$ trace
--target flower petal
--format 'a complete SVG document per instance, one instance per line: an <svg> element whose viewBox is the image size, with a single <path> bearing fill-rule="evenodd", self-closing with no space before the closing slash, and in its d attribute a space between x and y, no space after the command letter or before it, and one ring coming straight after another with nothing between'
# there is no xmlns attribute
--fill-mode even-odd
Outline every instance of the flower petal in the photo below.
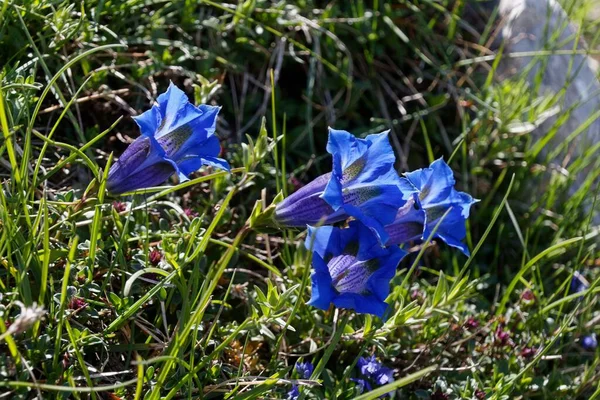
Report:
<svg viewBox="0 0 600 400"><path fill-rule="evenodd" d="M156 132L160 126L163 118L160 111L160 107L153 105L150 110L148 110L137 116L132 117L139 127L142 135L152 137L154 137Z"/></svg>
<svg viewBox="0 0 600 400"><path fill-rule="evenodd" d="M340 230L332 226L324 226L316 228L311 226L308 226L307 240L305 242L306 249L315 253L324 259L326 259L328 255L339 255L343 250L340 240ZM328 269L326 269L327 273Z"/></svg>
<svg viewBox="0 0 600 400"><path fill-rule="evenodd" d="M324 261L317 256L313 258L313 265L315 265L315 270L311 275L311 285L312 291L311 298L307 304L311 305L324 310L328 309L333 299L336 295L333 288L331 278L328 272L323 272L323 268L327 269ZM318 263L322 266L317 267Z"/></svg>
<svg viewBox="0 0 600 400"><path fill-rule="evenodd" d="M453 172L449 166L445 162L442 158L440 158L431 163L430 167L416 170L405 174L407 178L419 191L419 199L423 202L433 204L441 202L448 198L455 184Z"/></svg>
<svg viewBox="0 0 600 400"><path fill-rule="evenodd" d="M371 314L382 318L389 305L373 295L367 295L351 293L344 293L337 296L333 299L333 304L339 308L343 308L352 309L359 313Z"/></svg>
<svg viewBox="0 0 600 400"><path fill-rule="evenodd" d="M161 123L157 130L155 137L159 139L167 134L172 132L181 127L186 125L198 117L202 115L202 111L189 102L187 95L184 92L171 82L166 92L160 95L157 99L162 119Z"/></svg>

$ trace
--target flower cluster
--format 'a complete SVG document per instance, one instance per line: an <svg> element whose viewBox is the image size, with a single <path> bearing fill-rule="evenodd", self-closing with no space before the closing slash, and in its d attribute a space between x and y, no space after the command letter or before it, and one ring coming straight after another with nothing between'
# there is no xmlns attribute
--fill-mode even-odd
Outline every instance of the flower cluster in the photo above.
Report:
<svg viewBox="0 0 600 400"><path fill-rule="evenodd" d="M434 161L429 168L420 169L400 177L394 167L395 156L388 139L388 131L360 139L346 131L330 129L327 148L333 159L332 171L317 178L276 205L274 217L278 226L310 226L306 247L313 252L312 297L309 304L327 310L331 304L382 317L387 307L385 300L390 291L389 284L400 261L407 253L398 246L435 237L468 254L468 249L462 241L466 235L465 223L474 200L468 194L454 190L455 182L452 171L442 159ZM228 163L218 157L220 150L219 140L215 135L216 118L220 108L206 105L193 106L183 91L171 84L166 92L158 96L157 105L134 119L141 129L141 136L133 142L110 168L107 181L107 189L115 195L160 184L175 173L181 181L205 164L229 171ZM156 266L162 255L156 250L150 254L149 261ZM351 220L345 228L330 225Z"/></svg>
<svg viewBox="0 0 600 400"><path fill-rule="evenodd" d="M385 300L390 291L389 284L400 261L406 253L398 246L435 237L469 255L468 249L462 241L466 235L465 223L472 205L477 201L467 194L454 189L455 182L451 168L441 159L434 161L431 166L399 176L394 167L395 157L386 132L369 135L364 139L357 138L349 132L330 129L327 150L333 157L332 172L320 176L279 203L275 211L275 220L280 226L295 227L309 226L306 246L313 254L312 297L309 304L327 310L332 302L336 307L353 309L358 312L383 316L387 306ZM345 229L330 225L352 219Z"/></svg>
<svg viewBox="0 0 600 400"><path fill-rule="evenodd" d="M371 391L374 386L382 386L392 382L393 380L393 370L385 366L376 360L375 356L365 358L360 356L357 365L359 372L359 378L352 378L353 381L356 382L359 393L361 393L366 390Z"/></svg>

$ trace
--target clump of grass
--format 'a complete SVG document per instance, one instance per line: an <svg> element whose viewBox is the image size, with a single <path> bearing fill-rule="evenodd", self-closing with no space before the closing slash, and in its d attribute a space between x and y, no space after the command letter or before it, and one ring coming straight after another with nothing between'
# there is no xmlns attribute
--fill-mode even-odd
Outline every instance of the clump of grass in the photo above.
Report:
<svg viewBox="0 0 600 400"><path fill-rule="evenodd" d="M395 370L396 381L363 398L391 392L400 398L547 398L594 398L598 396L598 353L582 347L581 339L598 331L598 250L590 216L595 204L598 164L591 150L568 167L568 177L539 157L543 141L532 143L518 128L541 118L559 99L540 100L519 80L500 85L493 81L494 64L473 70L487 34L478 37L461 18L461 6L427 2L341 2L325 6L316 1L292 2L247 1L234 4L206 1L200 4L135 0L126 2L5 3L0 9L1 80L0 101L2 189L0 193L0 392L11 398L70 396L74 398L284 398L294 383L305 398L351 398L358 397L356 365L359 357L374 354ZM390 127L401 170L414 169L442 155L453 164L461 188L482 199L470 223L471 258L466 259L433 242L399 268L389 300L395 312L385 321L341 311L321 312L307 305L310 261L300 234L258 233L250 228L256 199L265 208L280 189L288 192L330 167L324 155L326 125L363 134ZM113 199L103 189L112 151L116 156L137 133L130 117L146 108L171 79L196 99L224 105L218 129L233 174L204 170L187 183ZM576 173L591 165L590 179L573 196L564 196ZM311 361L316 367L310 379L300 379L292 368L297 360ZM590 285L576 294L570 288L577 271ZM36 315L28 329L10 330L25 315ZM46 312L27 314L35 303Z"/></svg>

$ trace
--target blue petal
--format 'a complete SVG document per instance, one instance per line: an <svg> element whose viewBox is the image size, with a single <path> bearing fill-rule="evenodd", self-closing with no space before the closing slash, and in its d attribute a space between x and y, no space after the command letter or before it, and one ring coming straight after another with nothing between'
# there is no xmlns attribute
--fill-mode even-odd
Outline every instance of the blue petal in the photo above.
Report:
<svg viewBox="0 0 600 400"><path fill-rule="evenodd" d="M141 134L145 136L154 137L156 132L161 124L162 118L159 107L155 105L152 108L137 116L132 117L136 123L140 128Z"/></svg>
<svg viewBox="0 0 600 400"><path fill-rule="evenodd" d="M326 226L316 227L308 226L308 234L305 243L306 248L315 252L324 259L343 254L353 241L356 245L352 247L360 247L360 241L358 231L359 227L357 223L351 222L347 229L342 229L331 226ZM362 225L361 230L368 229Z"/></svg>
<svg viewBox="0 0 600 400"><path fill-rule="evenodd" d="M343 183L354 181L365 165L366 161L363 157L367 152L371 143L364 139L357 138L349 132L340 130L336 130L329 128L329 136L327 146L327 151L333 156L333 162L331 178L322 196L335 210L341 207L344 203L342 196Z"/></svg>
<svg viewBox="0 0 600 400"><path fill-rule="evenodd" d="M352 309L359 313L371 314L382 318L389 305L373 295L364 295L352 293L342 293L333 299L333 303L336 307L341 308Z"/></svg>
<svg viewBox="0 0 600 400"><path fill-rule="evenodd" d="M379 269L372 275L367 283L367 287L373 295L380 300L383 301L387 298L390 292L390 281L395 276L397 267L401 260L408 253L395 246L387 248L388 253L385 257L381 257L379 260L381 264Z"/></svg>
<svg viewBox="0 0 600 400"><path fill-rule="evenodd" d="M430 203L438 203L446 199L449 195L455 184L453 172L443 159L440 158L431 163L430 167L417 170L406 174L409 181L420 191L419 198L423 204Z"/></svg>
<svg viewBox="0 0 600 400"><path fill-rule="evenodd" d="M447 199L436 205L429 205L424 209L425 213L425 227L422 238L427 239L445 212L450 210L439 226L435 235L451 246L460 249L465 255L469 256L469 251L466 245L462 241L466 236L466 219L469 215L470 207L478 201L473 199L468 194L452 189Z"/></svg>
<svg viewBox="0 0 600 400"><path fill-rule="evenodd" d="M356 138L353 134L346 131L329 128L329 135L326 150L334 156L334 165L336 165L336 161L339 161L338 165L340 169L340 173L363 155L364 155L368 148L369 144L368 140Z"/></svg>
<svg viewBox="0 0 600 400"><path fill-rule="evenodd" d="M331 254L336 255L340 254L343 249L341 248L340 241L339 229L332 226L327 226L317 227L308 226L307 240L305 240L305 245L306 249L315 253L324 259L327 258L327 254Z"/></svg>
<svg viewBox="0 0 600 400"><path fill-rule="evenodd" d="M191 148L183 155L178 156L178 165L181 172L187 176L193 172L198 170L201 166L206 165L228 171L230 170L229 164L223 159L216 157L220 151L220 144L218 138L215 136L210 136L204 143L199 145L196 149Z"/></svg>
<svg viewBox="0 0 600 400"><path fill-rule="evenodd" d="M189 133L182 144L177 147L169 155L176 160L191 156L192 155L217 157L221 149L218 138L214 135L217 117L220 107L213 107L204 105L201 109L206 110L184 124L182 122L174 132L181 128L184 136L189 130Z"/></svg>
<svg viewBox="0 0 600 400"><path fill-rule="evenodd" d="M405 205L398 210L395 220L390 224L385 226L386 233L390 236L385 245L400 245L412 241L422 239L425 223L425 211L417 205L418 203L413 199L409 199Z"/></svg>
<svg viewBox="0 0 600 400"><path fill-rule="evenodd" d="M364 166L357 176L356 180L363 183L376 181L379 182L382 178L388 181L398 184L400 179L394 168L395 158L394 152L389 142L389 131L384 131L383 133L368 135L365 140L369 145L364 157ZM388 176L385 174L391 174Z"/></svg>
<svg viewBox="0 0 600 400"><path fill-rule="evenodd" d="M358 237L359 248L356 257L360 260L369 260L383 255L387 253L387 250L381 246L377 238L369 227L360 221L354 220L349 223L349 228L347 231L353 235ZM355 231L350 231L351 229Z"/></svg>
<svg viewBox="0 0 600 400"><path fill-rule="evenodd" d="M446 244L459 249L467 256L469 256L469 251L466 245L462 241L466 236L466 231L465 220L461 213L462 210L460 206L451 206L450 210L439 226L434 236L443 240ZM426 222L425 229L423 233L422 239L425 240L429 237L435 228L439 221L439 218L432 221L428 221L426 216Z"/></svg>
<svg viewBox="0 0 600 400"><path fill-rule="evenodd" d="M166 92L160 95L157 100L159 104L162 120L155 137L158 139L171 132L189 123L202 115L202 111L190 103L188 97L184 92L171 82Z"/></svg>
<svg viewBox="0 0 600 400"><path fill-rule="evenodd" d="M315 266L315 270L311 275L311 281L312 293L311 298L307 304L311 305L324 310L327 310L336 294L333 288L331 279L325 263L318 255L313 255L313 266Z"/></svg>
<svg viewBox="0 0 600 400"><path fill-rule="evenodd" d="M382 185L375 186L355 186L348 188L344 198L348 200L343 207L347 214L359 220L372 229L382 243L386 242L388 238L388 234L385 230L385 225L392 223L397 212L404 202L405 195L397 185Z"/></svg>

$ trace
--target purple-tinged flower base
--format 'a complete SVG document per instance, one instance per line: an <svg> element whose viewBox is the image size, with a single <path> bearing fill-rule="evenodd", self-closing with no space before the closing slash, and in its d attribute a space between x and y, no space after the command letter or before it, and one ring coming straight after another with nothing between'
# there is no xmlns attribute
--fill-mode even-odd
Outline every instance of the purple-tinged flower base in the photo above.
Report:
<svg viewBox="0 0 600 400"><path fill-rule="evenodd" d="M330 178L331 174L329 173L320 176L294 193L289 196L277 205L275 212L275 219L280 225L292 227L304 227L308 225L330 224L344 220L349 216L342 210L336 211L321 197Z"/></svg>

